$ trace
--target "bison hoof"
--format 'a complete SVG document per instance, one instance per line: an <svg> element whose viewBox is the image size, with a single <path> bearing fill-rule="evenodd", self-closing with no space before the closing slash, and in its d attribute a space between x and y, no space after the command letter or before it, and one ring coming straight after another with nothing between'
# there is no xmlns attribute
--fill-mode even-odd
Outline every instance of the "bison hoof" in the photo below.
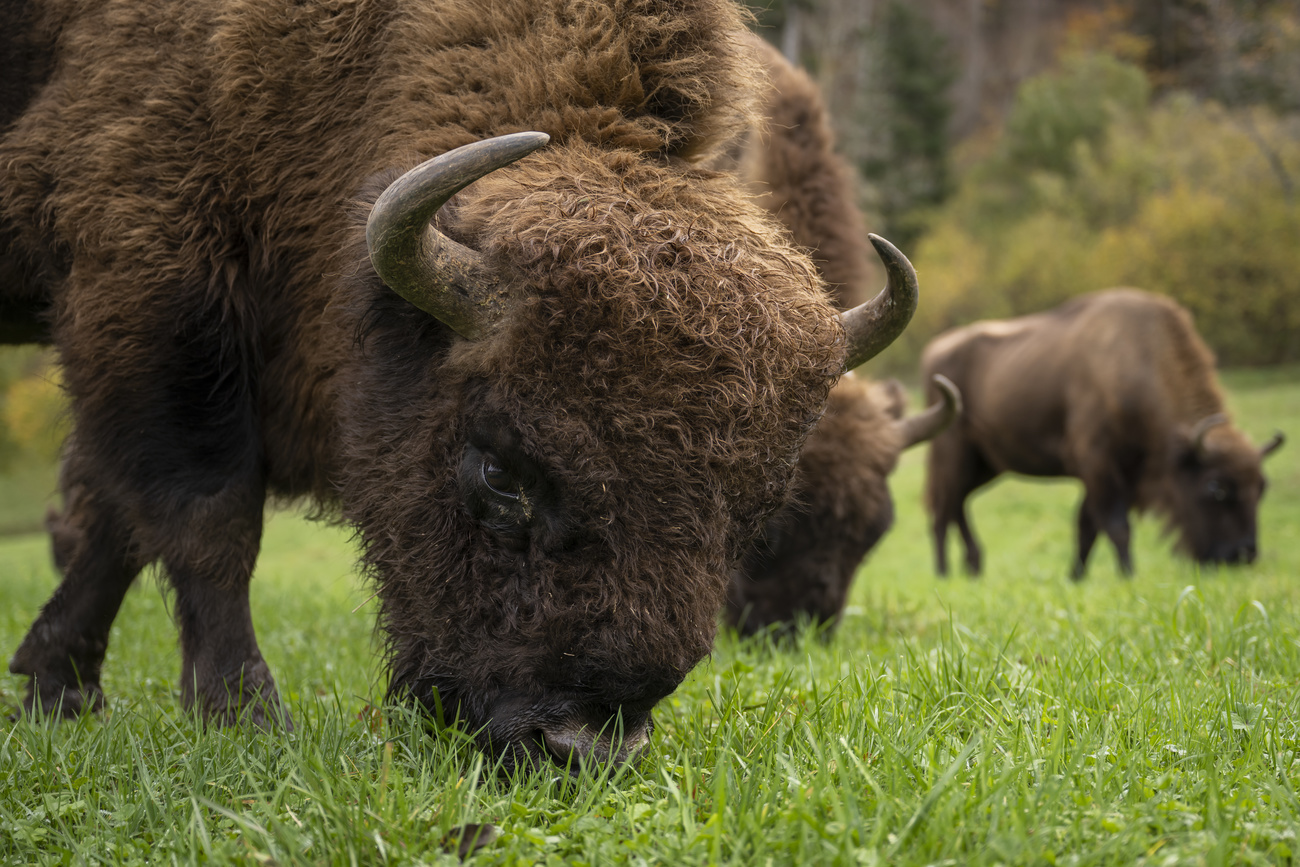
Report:
<svg viewBox="0 0 1300 867"><path fill-rule="evenodd" d="M263 729L295 730L291 716L280 700L274 681L265 662L259 659L241 669L239 673L225 678L213 677L205 681L195 678L195 688L182 690L183 703L187 708L195 706L196 696L199 709L205 722L223 727L247 724Z"/></svg>
<svg viewBox="0 0 1300 867"><path fill-rule="evenodd" d="M85 713L92 713L100 710L104 702L102 691L98 683L82 684L78 687L68 686L54 679L31 677L28 684L27 694L23 703L23 713L28 716L55 719L73 719Z"/></svg>

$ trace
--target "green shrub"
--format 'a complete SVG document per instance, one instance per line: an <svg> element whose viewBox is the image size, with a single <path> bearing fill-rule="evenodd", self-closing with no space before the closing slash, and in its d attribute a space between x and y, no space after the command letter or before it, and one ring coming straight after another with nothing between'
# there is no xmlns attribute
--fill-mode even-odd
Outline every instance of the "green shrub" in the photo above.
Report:
<svg viewBox="0 0 1300 867"><path fill-rule="evenodd" d="M1146 108L1148 89L1135 83L1137 68L1109 58L1071 61L1060 71L1025 83L1002 138L990 154L968 167L953 198L938 212L914 253L922 288L921 309L904 338L881 359L880 366L898 372L914 369L922 346L942 330L981 318L1000 318L1043 310L1078 294L1117 285L1130 285L1172 296L1190 309L1202 334L1224 363L1254 365L1299 360L1300 356L1300 212L1295 183L1300 176L1300 142L1295 121L1277 117L1265 109L1233 110L1178 94Z"/></svg>

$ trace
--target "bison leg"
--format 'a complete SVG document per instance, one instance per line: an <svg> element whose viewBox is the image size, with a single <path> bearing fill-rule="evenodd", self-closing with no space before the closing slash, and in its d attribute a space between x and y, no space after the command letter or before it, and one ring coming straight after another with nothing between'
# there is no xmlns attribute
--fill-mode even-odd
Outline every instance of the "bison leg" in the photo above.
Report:
<svg viewBox="0 0 1300 867"><path fill-rule="evenodd" d="M966 503L970 494L999 475L976 449L961 439L958 432L950 428L932 441L927 468L927 501L932 512L932 529L935 547L937 573L942 576L948 574L946 543L948 524L955 523L963 540L967 573L974 578L982 572L982 551L970 523Z"/></svg>
<svg viewBox="0 0 1300 867"><path fill-rule="evenodd" d="M961 535L965 549L965 556L966 570L969 577L978 577L982 572L982 550L970 524L965 500L963 500L959 507L955 520L958 529Z"/></svg>
<svg viewBox="0 0 1300 867"><path fill-rule="evenodd" d="M197 535L177 551L164 553L163 561L175 592L175 618L179 627L182 656L181 695L186 708L197 706L205 719L225 726L244 719L262 727L278 723L292 730L292 722L279 700L274 679L258 647L249 606L249 581L260 543L261 513L260 503L255 513L223 522L224 532Z"/></svg>
<svg viewBox="0 0 1300 867"><path fill-rule="evenodd" d="M52 512L48 520L56 564L65 576L10 661L10 672L29 676L24 708L29 712L40 709L68 718L101 707L103 699L99 679L111 627L131 582L145 564L122 517L122 511L91 492L84 484L71 482L73 471L66 464L63 479L65 507L62 513Z"/></svg>
<svg viewBox="0 0 1300 867"><path fill-rule="evenodd" d="M1085 575L1087 562L1098 533L1098 528L1093 516L1087 497L1080 507L1077 518L1077 550L1075 560L1071 570L1070 576L1073 581L1080 581Z"/></svg>
<svg viewBox="0 0 1300 867"><path fill-rule="evenodd" d="M1071 573L1072 580L1081 580L1084 576L1089 555L1100 530L1104 530L1116 549L1120 570L1125 577L1131 577L1133 570L1131 554L1131 533L1128 517L1128 508L1125 499L1120 494L1089 491L1085 496L1078 515L1078 547Z"/></svg>

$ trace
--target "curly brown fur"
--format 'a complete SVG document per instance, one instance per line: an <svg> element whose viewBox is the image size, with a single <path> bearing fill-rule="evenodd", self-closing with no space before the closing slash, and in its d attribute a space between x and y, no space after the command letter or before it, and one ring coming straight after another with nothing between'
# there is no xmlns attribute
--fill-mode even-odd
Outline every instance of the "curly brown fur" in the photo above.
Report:
<svg viewBox="0 0 1300 867"><path fill-rule="evenodd" d="M1189 313L1169 299L1127 288L1084 295L1045 313L998 322L981 322L940 335L927 346L922 361L923 374L944 373L958 385L964 397L963 419L933 441L928 460L926 495L933 521L938 572L947 573L945 540L948 523L956 523L965 543L967 569L979 573L982 557L963 505L968 494L1005 471L1040 476L1071 476L1081 479L1086 493L1078 515L1078 549L1071 575L1082 578L1096 534L1104 531L1115 545L1123 572L1132 573L1128 511L1151 509L1165 516L1180 536L1179 547L1200 562L1252 562L1256 555L1256 513L1264 484L1260 452L1230 423L1211 428L1203 450L1194 449L1189 436L1200 421L1224 411L1211 353L1196 334Z"/></svg>
<svg viewBox="0 0 1300 867"><path fill-rule="evenodd" d="M70 637L98 630L140 565L161 560L175 590L185 698L219 721L279 714L274 684L257 648L246 600L266 495L311 496L355 524L380 595L394 690L457 713L507 757L535 762L582 725L599 728L620 711L626 731L644 737L650 708L708 651L730 566L785 494L798 453L843 363L843 335L811 263L730 178L697 167L750 122L761 73L744 47L741 14L729 0L308 0L38 0L39 41L57 33L61 53L53 73L0 143L0 216L15 234L5 265L39 275L72 402L77 442L68 472L89 494L68 494L67 526L90 527L59 588L11 664L42 695L98 686L99 644L69 673ZM468 343L382 286L364 254L364 212L383 182L428 157L482 137L529 129L551 134L552 146L467 188L438 215L443 232L478 249L508 280L518 304L489 338ZM486 498L479 460L490 454L520 479L521 496L507 508Z"/></svg>
<svg viewBox="0 0 1300 867"><path fill-rule="evenodd" d="M758 109L761 121L751 126L717 162L742 176L754 191L760 204L779 218L790 231L796 243L809 250L838 308L852 308L872 298L882 278L869 242L866 221L856 202L857 173L835 149L835 138L826 105L817 84L761 38L751 34L748 45L768 73L771 82Z"/></svg>

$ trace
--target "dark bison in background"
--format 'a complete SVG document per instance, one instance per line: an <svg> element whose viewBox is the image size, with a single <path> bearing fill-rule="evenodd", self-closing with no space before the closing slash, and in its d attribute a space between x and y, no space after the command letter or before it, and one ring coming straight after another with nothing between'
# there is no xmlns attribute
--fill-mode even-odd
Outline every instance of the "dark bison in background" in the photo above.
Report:
<svg viewBox="0 0 1300 867"><path fill-rule="evenodd" d="M933 438L960 413L960 394L945 379L936 384L943 400L916 415L901 419L903 408L893 387L845 376L832 391L826 412L805 444L791 488L790 501L766 522L763 532L734 572L728 598L727 621L747 635L775 626L786 632L804 617L812 622L837 624L859 565L893 524L894 508L887 481L903 450Z"/></svg>
<svg viewBox="0 0 1300 867"><path fill-rule="evenodd" d="M182 655L182 698L216 721L286 719L254 635L247 598L267 496L310 497L356 528L380 600L393 692L456 715L511 764L583 756L623 758L647 739L651 710L709 650L732 567L785 496L800 449L840 373L888 345L915 308L915 274L887 244L889 287L876 301L837 316L810 261L731 176L703 166L752 119L760 81L737 6L729 0L355 0L30 0L0 36L5 124L0 142L0 313L4 340L52 340L62 361L75 424L62 475L66 510L51 521L65 577L9 664L30 681L27 702L72 713L101 703L99 676L111 623L135 574L159 561L172 587Z"/></svg>
<svg viewBox="0 0 1300 867"><path fill-rule="evenodd" d="M804 71L794 66L762 38L750 34L747 45L768 74L769 83L761 93L758 120L742 131L713 163L741 175L757 201L789 229L794 242L808 251L836 305L841 308L852 308L871 298L879 279L865 219L856 202L857 171L837 152L830 116L818 86Z"/></svg>
<svg viewBox="0 0 1300 867"><path fill-rule="evenodd" d="M734 571L725 617L747 635L774 625L787 630L801 616L832 623L839 619L857 566L893 523L893 506L887 482L902 450L935 435L957 410L957 396L952 392L923 415L899 423L907 399L898 383L869 383L847 376L833 390L825 414L808 439L797 468L789 502L766 522L764 531ZM761 122L745 131L720 158L719 165L740 174L763 206L790 229L793 239L808 250L837 306L848 307L868 297L875 269L865 221L854 200L854 171L835 150L830 118L816 83L755 35L749 43L771 78L760 104Z"/></svg>
<svg viewBox="0 0 1300 867"><path fill-rule="evenodd" d="M1179 533L1179 548L1203 563L1251 563L1257 554L1256 513L1265 485L1260 461L1282 444L1281 434L1259 449L1227 420L1211 353L1194 331L1190 315L1170 299L1132 289L1115 289L1076 298L1052 310L1011 320L978 322L940 335L926 347L922 360L923 375L944 374L960 387L965 405L962 419L931 442L925 494L932 517L938 573L947 574L945 543L949 523L956 523L964 542L969 573L979 574L982 556L964 507L967 495L1005 471L1037 476L1073 476L1083 481L1085 493L1078 515L1078 549L1071 576L1081 579L1097 533L1104 532L1115 545L1124 575L1132 572L1128 515L1131 509L1156 511Z"/></svg>

